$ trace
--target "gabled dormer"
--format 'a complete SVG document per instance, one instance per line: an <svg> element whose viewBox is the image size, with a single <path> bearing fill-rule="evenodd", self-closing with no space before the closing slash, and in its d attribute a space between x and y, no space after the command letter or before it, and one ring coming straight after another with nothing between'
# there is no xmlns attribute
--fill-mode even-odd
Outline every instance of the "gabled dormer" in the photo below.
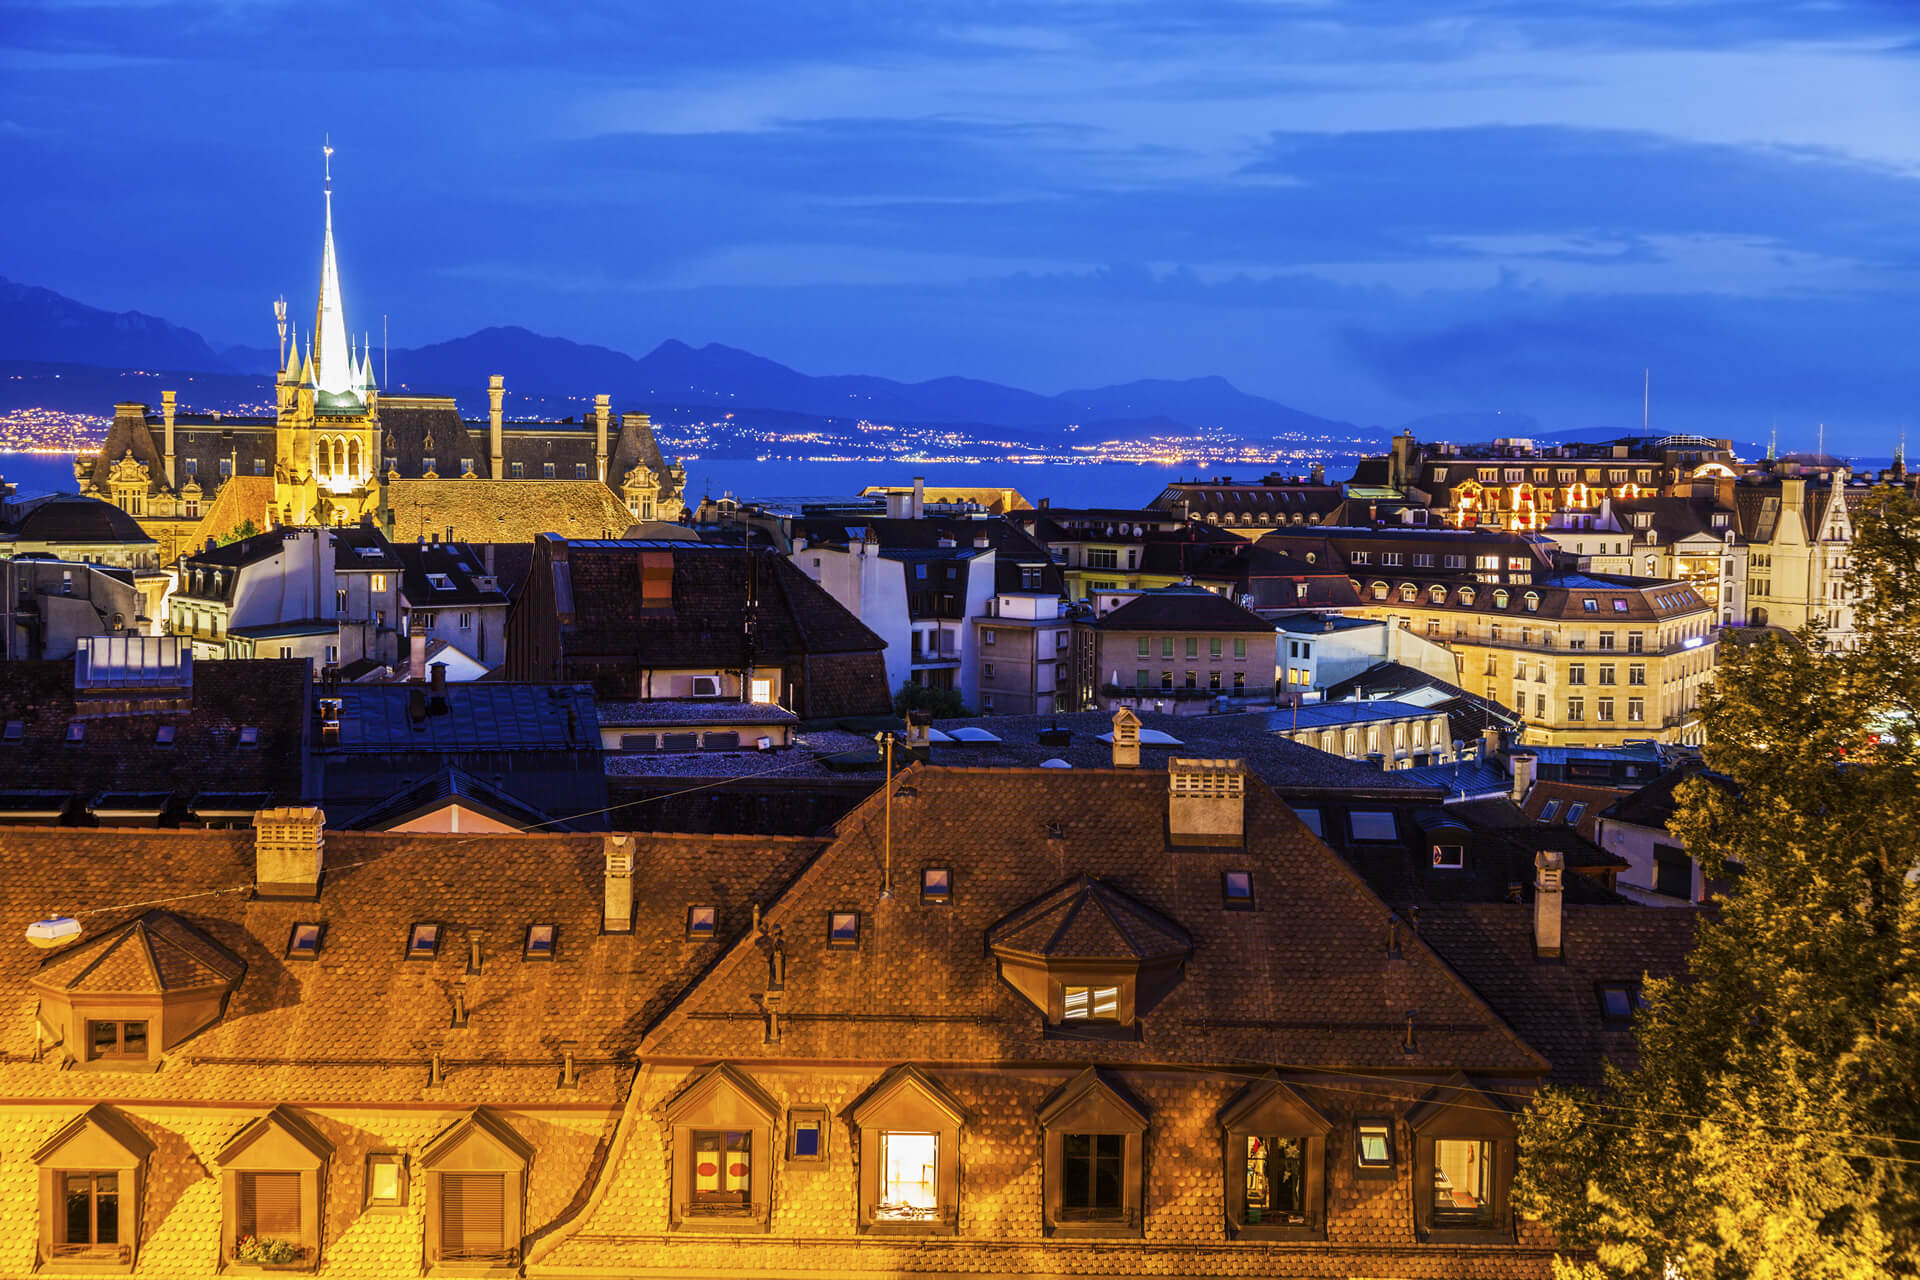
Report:
<svg viewBox="0 0 1920 1280"><path fill-rule="evenodd" d="M322 1237L323 1192L334 1145L294 1108L283 1105L245 1125L215 1156L222 1183L223 1223L221 1243L223 1264L230 1269L266 1268L312 1270L318 1266Z"/></svg>
<svg viewBox="0 0 1920 1280"><path fill-rule="evenodd" d="M1142 1233L1144 1193L1144 1136L1150 1122L1144 1104L1095 1068L1087 1068L1067 1082L1040 1106L1037 1117L1043 1132L1043 1222L1050 1236L1136 1236Z"/></svg>
<svg viewBox="0 0 1920 1280"><path fill-rule="evenodd" d="M1104 882L1083 874L1013 913L988 929L988 941L1003 979L1042 1012L1051 1031L1077 1038L1137 1038L1138 1019L1146 1015L1179 981L1192 947L1191 938L1180 925Z"/></svg>
<svg viewBox="0 0 1920 1280"><path fill-rule="evenodd" d="M910 1064L892 1068L847 1109L846 1115L853 1132L859 1172L859 1230L872 1234L954 1234L959 1194L961 1133L969 1118L967 1112L949 1092Z"/></svg>
<svg viewBox="0 0 1920 1280"><path fill-rule="evenodd" d="M31 983L40 1000L41 1035L64 1051L64 1060L86 1069L154 1070L166 1052L219 1019L246 969L243 961L199 930L171 912L156 910L49 958Z"/></svg>
<svg viewBox="0 0 1920 1280"><path fill-rule="evenodd" d="M729 1064L719 1063L691 1079L660 1111L668 1128L672 1154L670 1221L676 1231L765 1232L770 1222L772 1151L780 1113L779 1105L754 1081Z"/></svg>
<svg viewBox="0 0 1920 1280"><path fill-rule="evenodd" d="M474 1109L428 1142L419 1162L427 1180L427 1215L425 1246L430 1275L486 1276L518 1274L525 1231L527 1178L536 1148L488 1107Z"/></svg>
<svg viewBox="0 0 1920 1280"><path fill-rule="evenodd" d="M118 1108L101 1104L83 1113L40 1146L31 1158L39 1173L39 1257L44 1269L52 1273L123 1274L132 1270L139 1245L145 1175L154 1146Z"/></svg>

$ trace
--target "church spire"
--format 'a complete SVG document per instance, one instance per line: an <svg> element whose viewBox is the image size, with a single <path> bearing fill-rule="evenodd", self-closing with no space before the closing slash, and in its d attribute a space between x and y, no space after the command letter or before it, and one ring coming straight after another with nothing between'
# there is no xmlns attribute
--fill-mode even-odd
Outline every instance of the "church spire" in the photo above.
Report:
<svg viewBox="0 0 1920 1280"><path fill-rule="evenodd" d="M323 143L325 216L321 288L314 334L317 346L314 356L314 374L317 388L321 393L351 395L354 370L348 344L332 224L330 159L334 149Z"/></svg>

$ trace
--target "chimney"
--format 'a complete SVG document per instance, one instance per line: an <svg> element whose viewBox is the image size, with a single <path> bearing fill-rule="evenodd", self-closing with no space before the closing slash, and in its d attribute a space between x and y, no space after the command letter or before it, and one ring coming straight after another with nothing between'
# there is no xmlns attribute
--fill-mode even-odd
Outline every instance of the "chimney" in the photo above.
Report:
<svg viewBox="0 0 1920 1280"><path fill-rule="evenodd" d="M608 429L610 417L610 395L600 394L595 397L594 415L596 427L596 458L598 478L602 483L606 483L608 472Z"/></svg>
<svg viewBox="0 0 1920 1280"><path fill-rule="evenodd" d="M1529 753L1515 753L1508 758L1512 776L1511 799L1518 805L1523 802L1534 781L1536 757Z"/></svg>
<svg viewBox="0 0 1920 1280"><path fill-rule="evenodd" d="M924 477L916 476L913 481L913 494L910 514L911 518L916 520L924 518L925 510Z"/></svg>
<svg viewBox="0 0 1920 1280"><path fill-rule="evenodd" d="M430 680L432 697L444 703L447 693L446 662L434 662L430 668Z"/></svg>
<svg viewBox="0 0 1920 1280"><path fill-rule="evenodd" d="M1245 775L1242 759L1176 758L1169 760L1169 838L1174 846L1220 846L1239 847L1244 843Z"/></svg>
<svg viewBox="0 0 1920 1280"><path fill-rule="evenodd" d="M1315 461L1310 468L1310 479L1313 484L1320 485L1325 484L1325 467L1323 463Z"/></svg>
<svg viewBox="0 0 1920 1280"><path fill-rule="evenodd" d="M1139 718L1130 710L1123 707L1115 712L1112 722L1112 766L1117 769L1138 769L1140 762Z"/></svg>
<svg viewBox="0 0 1920 1280"><path fill-rule="evenodd" d="M162 412L164 427L164 466L167 485L171 490L175 485L175 424L177 393L170 390L162 391Z"/></svg>
<svg viewBox="0 0 1920 1280"><path fill-rule="evenodd" d="M489 377L490 455L490 478L497 480L505 478L503 443L503 420L504 378L501 374Z"/></svg>
<svg viewBox="0 0 1920 1280"><path fill-rule="evenodd" d="M324 813L320 808L291 806L258 811L254 816L256 863L256 895L271 897L317 898L324 862Z"/></svg>
<svg viewBox="0 0 1920 1280"><path fill-rule="evenodd" d="M633 879L635 854L632 836L610 834L603 837L603 847L605 856L603 933L631 933L633 928L634 890Z"/></svg>
<svg viewBox="0 0 1920 1280"><path fill-rule="evenodd" d="M1483 728L1481 737L1482 741L1481 758L1483 762L1491 763L1498 755L1502 744L1501 731L1497 725L1490 724Z"/></svg>
<svg viewBox="0 0 1920 1280"><path fill-rule="evenodd" d="M973 546L978 549L988 549L991 545L991 540L989 535L983 531L975 534L973 541Z"/></svg>
<svg viewBox="0 0 1920 1280"><path fill-rule="evenodd" d="M410 623L409 632L409 679L413 681L423 681L427 678L426 663L426 656L428 644L428 636L424 625L416 620Z"/></svg>
<svg viewBox="0 0 1920 1280"><path fill-rule="evenodd" d="M1537 871L1534 908L1534 938L1536 957L1540 959L1560 959L1563 953L1563 855L1556 851L1539 851L1534 859Z"/></svg>

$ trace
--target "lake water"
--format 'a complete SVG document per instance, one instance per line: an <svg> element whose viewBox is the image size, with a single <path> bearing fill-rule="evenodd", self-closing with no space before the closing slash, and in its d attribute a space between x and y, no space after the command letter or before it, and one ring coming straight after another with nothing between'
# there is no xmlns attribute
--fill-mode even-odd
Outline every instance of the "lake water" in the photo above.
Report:
<svg viewBox="0 0 1920 1280"><path fill-rule="evenodd" d="M728 493L746 499L849 496L872 484L908 484L921 475L929 486L1011 486L1031 503L1046 496L1056 505L1138 507L1150 502L1173 479L1224 472L1226 468L1168 467L1111 463L1076 465L1044 464L941 465L881 462L757 462L749 459L703 458L688 461L687 501L694 506L707 494L718 497ZM23 492L74 491L70 459L67 455L0 453L0 476ZM1238 468L1240 478L1253 479L1273 471L1305 475L1311 460L1304 458L1271 465ZM1352 457L1325 458L1329 477L1342 480L1351 473Z"/></svg>

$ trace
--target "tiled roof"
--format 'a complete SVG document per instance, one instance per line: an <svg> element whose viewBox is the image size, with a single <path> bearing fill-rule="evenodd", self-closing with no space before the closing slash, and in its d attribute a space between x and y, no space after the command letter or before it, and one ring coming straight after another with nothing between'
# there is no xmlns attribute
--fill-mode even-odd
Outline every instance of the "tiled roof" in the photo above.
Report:
<svg viewBox="0 0 1920 1280"><path fill-rule="evenodd" d="M339 741L334 749L342 753L511 751L599 749L598 723L591 690L583 685L543 685L484 681L446 684L442 695L421 684L345 684L332 694L341 700Z"/></svg>
<svg viewBox="0 0 1920 1280"><path fill-rule="evenodd" d="M1188 954L1193 942L1181 926L1091 875L1084 873L1018 909L987 930L987 941L994 949L1038 957L1085 960L1121 958L1140 960Z"/></svg>
<svg viewBox="0 0 1920 1280"><path fill-rule="evenodd" d="M392 546L391 552L402 568L401 591L409 607L424 609L465 605L504 605L508 603L507 594L486 574L485 563L477 549L461 543L433 542L403 543ZM445 585L437 584L430 575L439 578Z"/></svg>
<svg viewBox="0 0 1920 1280"><path fill-rule="evenodd" d="M1176 586L1146 591L1090 624L1111 631L1151 631L1271 633L1274 625L1250 610L1219 594L1200 587Z"/></svg>
<svg viewBox="0 0 1920 1280"><path fill-rule="evenodd" d="M457 801L485 811L523 830L562 831L571 829L534 806L455 765L446 765L420 782L402 788L390 798L355 816L350 825L355 830L380 830L395 827L420 814L440 808L444 801Z"/></svg>
<svg viewBox="0 0 1920 1280"><path fill-rule="evenodd" d="M1441 790L1407 777L1404 771L1383 771L1290 741L1269 730L1269 712L1260 711L1219 715L1177 716L1152 711L1138 714L1142 727L1164 733L1181 746L1142 744L1141 768L1163 775L1169 756L1242 757L1250 771L1282 795L1294 799L1325 792L1396 795L1408 799L1441 797ZM1001 742L973 744L958 742L932 744L932 763L937 765L988 766L1035 766L1049 758L1060 757L1077 769L1111 767L1111 745L1098 736L1111 731L1111 712L1085 712L1029 716L991 716L938 722L935 727L950 733L955 727L978 726L995 734ZM1067 743L1041 742L1039 735L1055 728L1067 730L1071 737Z"/></svg>
<svg viewBox="0 0 1920 1280"><path fill-rule="evenodd" d="M386 485L393 540L402 542L436 534L446 540L475 543L529 543L544 532L571 538L617 538L632 522L632 514L612 490L598 481L560 480L403 479Z"/></svg>
<svg viewBox="0 0 1920 1280"><path fill-rule="evenodd" d="M1601 811L1627 794L1627 790L1555 780L1538 780L1530 787L1522 803L1522 811L1531 819L1539 821L1549 800L1558 801L1554 817L1555 824L1564 825L1575 804L1584 805L1574 830L1589 841L1597 841L1597 822Z"/></svg>
<svg viewBox="0 0 1920 1280"><path fill-rule="evenodd" d="M1605 808L1602 815L1607 819L1648 828L1666 829L1676 810L1676 790L1681 783L1693 777L1699 777L1726 788L1734 786L1730 779L1702 768L1697 761L1690 761L1660 774L1642 787L1624 794L1618 791L1611 793L1618 798Z"/></svg>
<svg viewBox="0 0 1920 1280"><path fill-rule="evenodd" d="M0 722L21 721L19 741L0 741L0 767L13 789L56 789L84 799L101 792L170 791L181 801L204 790L266 792L284 803L299 799L311 677L307 660L234 660L194 664L190 691L74 691L73 660L0 663ZM241 728L258 730L255 743L241 744ZM162 726L172 729L171 742L159 741Z"/></svg>
<svg viewBox="0 0 1920 1280"><path fill-rule="evenodd" d="M564 549L573 609L564 626L568 655L639 654L644 666L743 667L746 663L745 605L751 593L757 598L753 642L756 661L778 661L790 656L880 651L884 642L784 557L762 548L753 551L751 573L747 554L734 548L689 543L651 544L603 541L566 544ZM672 556L671 607L655 609L643 608L641 555L662 552Z"/></svg>
<svg viewBox="0 0 1920 1280"><path fill-rule="evenodd" d="M1404 664L1387 661L1376 663L1354 676L1329 686L1323 693L1328 700L1336 700L1354 697L1394 697L1426 689L1447 696L1432 703L1433 709L1445 711L1449 718L1450 734L1455 741L1468 742L1480 738L1489 726L1512 730L1520 728L1524 722L1521 715L1499 703Z"/></svg>
<svg viewBox="0 0 1920 1280"><path fill-rule="evenodd" d="M1542 963L1533 953L1531 906L1500 904L1462 905L1428 907L1419 914L1419 932L1515 1029L1552 1061L1554 1080L1567 1084L1598 1085L1603 1059L1631 1067L1637 1058L1631 1027L1610 1025L1602 1018L1596 983L1683 975L1700 913L1691 909L1621 905L1564 907L1562 960Z"/></svg>
<svg viewBox="0 0 1920 1280"><path fill-rule="evenodd" d="M273 523L271 516L274 504L274 478L270 475L237 475L221 481L210 503L204 509L195 535L203 542L223 538L250 524L256 530L267 530Z"/></svg>
<svg viewBox="0 0 1920 1280"><path fill-rule="evenodd" d="M762 917L785 948L781 1040L765 1045L756 1003L769 982L765 938L736 943L708 977L648 1031L643 1051L672 1057L840 1059L891 1055L904 1017L919 1061L1260 1062L1323 1066L1401 1063L1405 1010L1417 1009L1424 1028L1416 1065L1429 1070L1533 1071L1545 1065L1417 941L1390 958L1386 907L1261 784L1248 785L1245 849L1168 849L1166 777L1154 772L913 768L898 776L892 809L895 893L882 899L882 799L874 796L838 825L838 838ZM1189 937L1192 949L1177 984L1146 1020L1137 1043L1049 1035L1039 1015L1001 979L983 940L995 924L1081 875L1092 876ZM1228 869L1251 871L1258 910L1228 910L1221 901L1221 875ZM946 867L954 885L950 903L925 904L916 890L920 866ZM863 911L858 947L830 946L826 928L829 911ZM887 1017L869 1022L875 992L891 993Z"/></svg>
<svg viewBox="0 0 1920 1280"><path fill-rule="evenodd" d="M0 831L0 908L9 920L29 921L55 909L78 917L87 929L80 942L48 956L16 941L0 950L0 1084L9 1097L216 1100L236 1109L291 1100L308 1103L611 1103L622 1095L639 1029L749 924L752 901L771 901L821 843L772 837L636 836L634 840L635 933L602 934L603 837L571 835L433 835L327 831L324 876L317 902L254 898L253 831L98 831L15 827ZM151 1074L63 1072L57 1057L34 1062L33 979L60 974L118 931L143 923L150 934L187 929L205 936L197 963L213 967L220 951L247 961L221 1019L169 1053L166 1070ZM688 941L684 913L692 902L719 908L719 941ZM296 921L325 925L314 961L283 959ZM443 926L432 959L403 959L409 929L421 921ZM578 1091L557 1090L559 1040L577 1041L582 1069ZM552 959L522 960L526 930L534 922L558 926ZM464 1028L450 1028L450 984L465 980L472 1014ZM165 897L170 923L118 905ZM444 1054L446 1083L428 1090L427 1054ZM481 972L469 974L469 930L481 934Z"/></svg>

